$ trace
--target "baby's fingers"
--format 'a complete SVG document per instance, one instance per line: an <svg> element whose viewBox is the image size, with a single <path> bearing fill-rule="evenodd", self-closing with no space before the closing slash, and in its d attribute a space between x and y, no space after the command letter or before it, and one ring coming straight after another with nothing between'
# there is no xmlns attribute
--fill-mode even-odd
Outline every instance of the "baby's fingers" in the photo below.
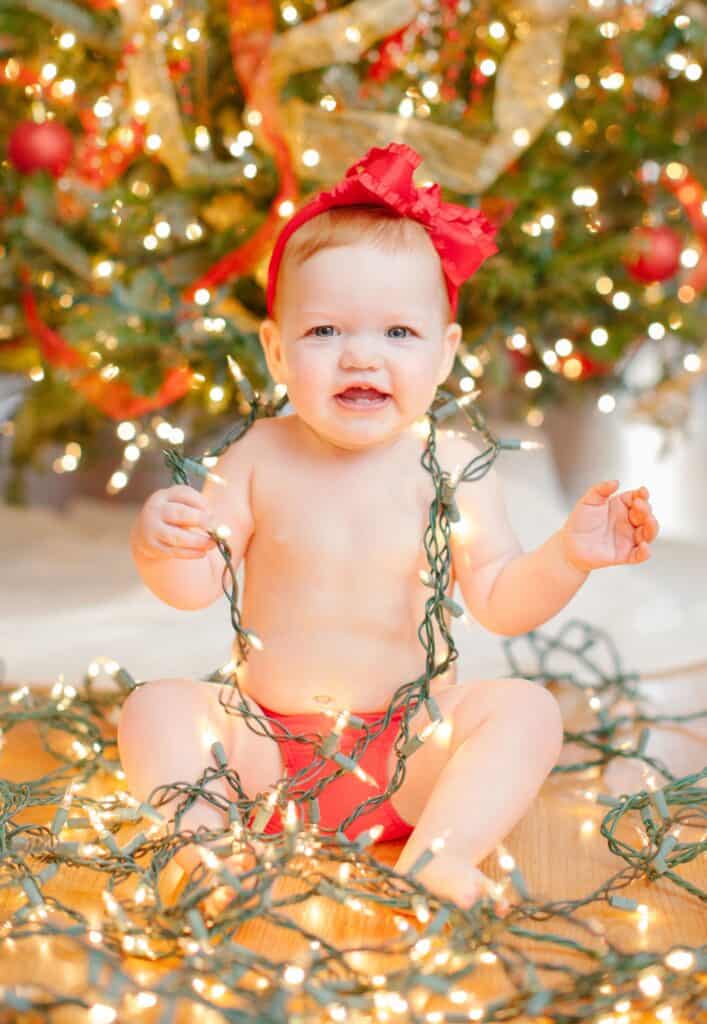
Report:
<svg viewBox="0 0 707 1024"><path fill-rule="evenodd" d="M207 509L207 500L200 492L188 485L183 485L177 484L165 489L160 493L169 501L184 503L195 508L203 509Z"/></svg>
<svg viewBox="0 0 707 1024"><path fill-rule="evenodd" d="M594 485L587 490L581 500L583 503L593 505L602 505L618 485L619 480L607 480Z"/></svg>
<svg viewBox="0 0 707 1024"><path fill-rule="evenodd" d="M636 527L635 534L636 540L641 539L651 541L656 537L659 531L659 525L656 518L652 513L650 503L640 498L636 498L628 510L628 517L631 524Z"/></svg>
<svg viewBox="0 0 707 1024"><path fill-rule="evenodd" d="M640 541L631 551L628 557L628 562L633 563L639 563L649 559L651 555L650 546L644 541Z"/></svg>
<svg viewBox="0 0 707 1024"><path fill-rule="evenodd" d="M628 507L628 513L629 519L634 526L640 526L646 519L650 507L647 502L639 498L634 497Z"/></svg>
<svg viewBox="0 0 707 1024"><path fill-rule="evenodd" d="M207 529L215 525L208 509L201 509L174 501L167 501L163 507L162 512L162 518L164 522L175 526L192 527L200 527Z"/></svg>
<svg viewBox="0 0 707 1024"><path fill-rule="evenodd" d="M207 549L215 546L215 542L210 538L206 532L198 529L183 529L172 526L163 526L158 535L158 540L162 548L176 555L183 550L204 554Z"/></svg>
<svg viewBox="0 0 707 1024"><path fill-rule="evenodd" d="M655 517L651 515L636 531L636 538L648 541L649 542L653 541L658 534L659 530L659 525Z"/></svg>

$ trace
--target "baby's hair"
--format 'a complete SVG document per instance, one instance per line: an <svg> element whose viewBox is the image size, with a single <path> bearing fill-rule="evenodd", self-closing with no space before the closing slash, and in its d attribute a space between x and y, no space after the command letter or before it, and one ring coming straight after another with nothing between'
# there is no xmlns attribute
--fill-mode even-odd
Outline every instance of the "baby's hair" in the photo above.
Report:
<svg viewBox="0 0 707 1024"><path fill-rule="evenodd" d="M278 279L273 306L274 319L280 320L282 287L288 265L299 265L322 249L353 244L363 241L389 252L422 247L432 248L438 258L436 250L423 225L417 221L402 217L382 206L374 205L356 205L329 209L303 223L286 241L278 273ZM441 264L437 257L441 311L445 326L451 319L451 310Z"/></svg>

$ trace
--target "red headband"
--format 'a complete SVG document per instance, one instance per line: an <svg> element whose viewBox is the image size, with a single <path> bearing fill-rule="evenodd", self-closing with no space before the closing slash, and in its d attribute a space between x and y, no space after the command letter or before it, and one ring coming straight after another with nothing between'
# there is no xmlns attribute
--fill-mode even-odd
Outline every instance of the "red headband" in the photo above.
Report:
<svg viewBox="0 0 707 1024"><path fill-rule="evenodd" d="M282 229L276 240L269 264L266 300L268 315L272 317L277 275L285 244L290 235L304 222L333 207L360 205L379 205L395 210L402 216L418 221L424 225L439 255L446 284L452 315L456 312L458 287L474 273L483 262L499 250L493 240L497 229L480 210L442 201L440 197L440 186L436 183L424 189L415 187L412 182L413 172L423 158L407 144L393 142L384 147L371 147L364 156L347 170L344 177L328 191L322 191L297 211Z"/></svg>

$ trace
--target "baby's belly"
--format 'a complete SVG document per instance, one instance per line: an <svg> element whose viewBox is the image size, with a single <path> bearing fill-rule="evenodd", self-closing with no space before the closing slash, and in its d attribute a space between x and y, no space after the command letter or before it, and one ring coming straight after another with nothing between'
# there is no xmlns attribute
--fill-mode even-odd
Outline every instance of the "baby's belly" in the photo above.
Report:
<svg viewBox="0 0 707 1024"><path fill-rule="evenodd" d="M423 676L426 662L425 652L418 639L417 645L386 642L344 631L317 635L316 630L305 637L292 632L269 633L262 651L252 648L247 663L239 669L238 678L241 689L262 705L285 714L305 713L321 711L323 704L314 698L321 696L330 698L329 706L352 711L384 711L398 688ZM433 693L456 679L456 664L434 679L431 688ZM447 645L436 641L437 663Z"/></svg>

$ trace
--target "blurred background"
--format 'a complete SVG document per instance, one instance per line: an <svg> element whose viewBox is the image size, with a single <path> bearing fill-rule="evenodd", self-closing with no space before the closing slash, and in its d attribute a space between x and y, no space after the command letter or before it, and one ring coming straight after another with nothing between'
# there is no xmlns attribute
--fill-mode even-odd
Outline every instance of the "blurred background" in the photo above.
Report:
<svg viewBox="0 0 707 1024"><path fill-rule="evenodd" d="M526 548L543 542L591 484L610 475L625 489L646 484L662 530L649 563L594 573L563 617L585 613L596 625L610 624L633 667L669 665L704 652L707 495L707 352L705 346L705 8L699 3L521 0L472 4L470 0L15 0L5 0L0 11L0 133L3 141L0 194L0 651L8 678L35 681L82 672L94 654L117 660L139 676L205 672L226 660L230 634L226 603L190 616L163 605L144 587L129 559L128 532L142 500L172 480L162 450L170 445L198 455L219 443L256 396L277 401L258 342L269 256L279 228L314 191L330 185L370 146L405 141L422 155L415 183L439 182L446 200L480 207L497 226L499 250L461 290L458 314L464 337L448 388L459 396L471 393L497 434L538 440L542 448L499 458L512 520ZM500 641L467 621L458 642L471 672L503 670Z"/></svg>

